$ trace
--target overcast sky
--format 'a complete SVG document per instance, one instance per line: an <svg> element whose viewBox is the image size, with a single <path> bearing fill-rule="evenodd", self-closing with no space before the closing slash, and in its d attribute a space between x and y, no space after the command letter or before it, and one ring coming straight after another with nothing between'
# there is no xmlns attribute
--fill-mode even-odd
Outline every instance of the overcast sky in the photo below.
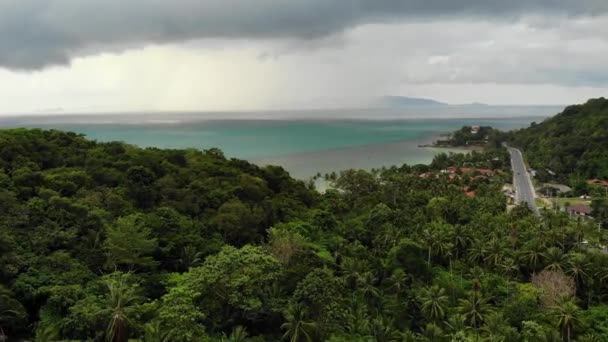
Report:
<svg viewBox="0 0 608 342"><path fill-rule="evenodd" d="M493 104L569 104L608 94L608 0L206 0L0 0L0 113L62 112L236 110L365 106L381 95L397 95L432 98L452 103L483 102Z"/></svg>

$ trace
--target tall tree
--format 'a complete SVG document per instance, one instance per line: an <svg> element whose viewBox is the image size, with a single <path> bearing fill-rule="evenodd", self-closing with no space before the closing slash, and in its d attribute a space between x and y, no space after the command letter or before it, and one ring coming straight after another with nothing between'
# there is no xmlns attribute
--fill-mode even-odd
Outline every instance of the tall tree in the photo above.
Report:
<svg viewBox="0 0 608 342"><path fill-rule="evenodd" d="M418 300L421 308L422 313L430 320L435 321L439 321L444 317L448 302L448 297L445 293L445 289L441 288L435 284L434 286L423 288L420 292Z"/></svg>
<svg viewBox="0 0 608 342"><path fill-rule="evenodd" d="M571 341L572 332L579 322L578 316L580 311L580 309L572 299L567 299L560 302L553 308L552 313L556 320L558 326L561 330L564 338L569 342Z"/></svg>
<svg viewBox="0 0 608 342"><path fill-rule="evenodd" d="M136 214L120 218L113 224L108 227L107 232L107 237L103 245L107 258L106 266L109 269L121 269L129 271L133 271L143 267L150 267L157 264L151 255L157 248L157 239L151 236L151 230L145 226L142 215Z"/></svg>
<svg viewBox="0 0 608 342"><path fill-rule="evenodd" d="M281 325L281 329L285 330L283 337L283 339L287 339L291 342L301 342L299 341L311 342L316 340L316 331L317 327L315 323L309 319L307 310L303 305L299 303L290 305L286 314L286 322Z"/></svg>
<svg viewBox="0 0 608 342"><path fill-rule="evenodd" d="M104 282L107 290L104 300L104 308L98 313L102 315L109 315L110 318L108 324L106 334L108 341L117 342L123 342L127 341L128 335L128 328L131 323L132 316L140 303L142 299L138 292L138 284L129 284L127 279L128 275L118 272L106 277Z"/></svg>
<svg viewBox="0 0 608 342"><path fill-rule="evenodd" d="M15 324L22 320L26 317L26 313L24 308L18 300L14 298L13 293L9 289L4 286L0 284L0 341L1 341L7 338L6 334L8 331L3 330L6 328L14 327Z"/></svg>

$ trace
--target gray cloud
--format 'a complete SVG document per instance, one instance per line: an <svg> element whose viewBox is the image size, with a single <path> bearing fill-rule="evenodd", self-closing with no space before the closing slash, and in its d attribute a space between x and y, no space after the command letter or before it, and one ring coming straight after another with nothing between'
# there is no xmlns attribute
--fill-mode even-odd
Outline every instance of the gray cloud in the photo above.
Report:
<svg viewBox="0 0 608 342"><path fill-rule="evenodd" d="M153 43L167 43L204 38L287 38L312 39L327 36L361 24L406 20L469 18L512 20L530 14L569 16L590 16L608 13L608 1L604 0L288 0L128 0L5 0L0 3L0 66L12 69L35 70L51 65L67 64L73 57L102 51L138 47Z"/></svg>

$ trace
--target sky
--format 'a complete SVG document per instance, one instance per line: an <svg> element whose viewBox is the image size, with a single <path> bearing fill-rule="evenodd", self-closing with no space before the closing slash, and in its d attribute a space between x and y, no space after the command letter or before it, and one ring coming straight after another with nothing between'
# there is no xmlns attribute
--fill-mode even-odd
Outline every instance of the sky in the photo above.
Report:
<svg viewBox="0 0 608 342"><path fill-rule="evenodd" d="M454 104L477 102L492 104L566 104L582 102L589 98L608 95L608 0L198 0L0 0L0 114L33 113L156 111L223 111L363 107L373 105L380 96L391 95L430 98Z"/></svg>

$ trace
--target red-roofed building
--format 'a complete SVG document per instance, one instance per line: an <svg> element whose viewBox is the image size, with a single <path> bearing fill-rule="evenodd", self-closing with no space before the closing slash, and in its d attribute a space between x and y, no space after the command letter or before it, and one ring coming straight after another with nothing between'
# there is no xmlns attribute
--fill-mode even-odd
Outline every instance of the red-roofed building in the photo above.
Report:
<svg viewBox="0 0 608 342"><path fill-rule="evenodd" d="M566 207L566 212L571 215L586 216L590 215L592 211L591 207L587 205L583 204L576 204Z"/></svg>
<svg viewBox="0 0 608 342"><path fill-rule="evenodd" d="M465 173L471 173L478 172L484 175L491 175L495 172L489 169L481 169L465 167L461 167L460 169L459 167L460 172ZM457 169L457 168L452 166L447 168L448 173L456 173Z"/></svg>
<svg viewBox="0 0 608 342"><path fill-rule="evenodd" d="M597 179L590 179L592 180L587 180L587 183L590 185L599 185L604 187L608 187L608 181L605 181Z"/></svg>
<svg viewBox="0 0 608 342"><path fill-rule="evenodd" d="M466 185L463 189L464 192L467 197L475 197L475 191L470 191L470 188L467 186Z"/></svg>

